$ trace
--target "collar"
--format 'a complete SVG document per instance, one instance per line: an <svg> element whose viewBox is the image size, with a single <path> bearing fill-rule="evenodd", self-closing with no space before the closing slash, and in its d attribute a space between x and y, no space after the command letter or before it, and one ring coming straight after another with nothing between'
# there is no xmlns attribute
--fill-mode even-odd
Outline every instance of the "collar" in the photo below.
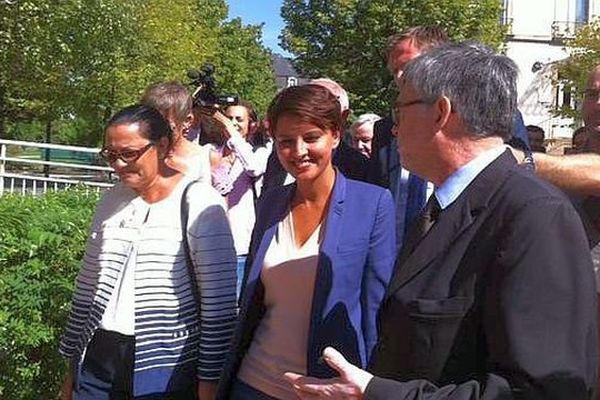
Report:
<svg viewBox="0 0 600 400"><path fill-rule="evenodd" d="M492 162L500 156L506 149L506 145L500 145L482 153L458 169L447 178L440 186L435 189L434 194L443 210L453 203L477 176L483 170Z"/></svg>

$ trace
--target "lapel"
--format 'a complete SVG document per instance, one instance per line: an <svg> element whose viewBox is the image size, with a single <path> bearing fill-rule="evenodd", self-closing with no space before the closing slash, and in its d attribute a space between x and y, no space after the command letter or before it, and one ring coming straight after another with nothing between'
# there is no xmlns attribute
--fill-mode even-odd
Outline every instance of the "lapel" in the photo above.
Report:
<svg viewBox="0 0 600 400"><path fill-rule="evenodd" d="M336 177L328 208L325 224L325 229L322 244L320 249L320 253L324 253L333 256L337 250L340 235L341 221L344 209L344 201L346 194L346 178L336 168Z"/></svg>
<svg viewBox="0 0 600 400"><path fill-rule="evenodd" d="M402 168L397 147L397 140L394 136L390 142L388 146L384 149L386 152L385 156L386 158L386 171L388 182L388 186L392 194L396 196L398 189L399 182Z"/></svg>
<svg viewBox="0 0 600 400"><path fill-rule="evenodd" d="M516 165L516 161L508 149L487 166L468 186L455 202L441 212L436 223L408 257L401 253L397 260L393 276L387 291L384 301L434 261L439 255L444 253L467 228L475 221L477 217L488 205L491 198L502 185L509 175L510 169ZM400 266L398 262L405 259Z"/></svg>
<svg viewBox="0 0 600 400"><path fill-rule="evenodd" d="M337 252L342 225L342 220L344 213L344 202L346 195L346 185L347 181L343 174L336 169L336 178L330 200L324 227L323 239L319 251L318 265L315 280L311 310L307 346L307 369L309 375L314 375L317 370L321 370L324 367L316 361L320 358L321 347L318 345L319 341L319 328L327 302L332 289L333 281L333 267Z"/></svg>

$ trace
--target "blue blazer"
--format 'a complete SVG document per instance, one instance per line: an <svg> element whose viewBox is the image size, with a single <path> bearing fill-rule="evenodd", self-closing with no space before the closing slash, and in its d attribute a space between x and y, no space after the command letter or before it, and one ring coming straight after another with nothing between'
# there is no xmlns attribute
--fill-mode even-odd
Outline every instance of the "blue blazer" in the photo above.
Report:
<svg viewBox="0 0 600 400"><path fill-rule="evenodd" d="M350 362L363 368L367 365L377 340L376 316L392 273L396 255L394 202L389 191L378 186L347 179L338 170L328 210L323 240L320 247L307 342L307 375L323 378L336 376L335 372L319 360L325 347L332 346L341 352ZM260 277L265 254L276 232L278 223L287 215L296 184L276 188L266 193L259 203L256 223L246 264L245 283L240 302L240 318L232 349L232 353L221 377L218 398L227 398L231 384L235 378L242 360L252 341L254 332L264 314L264 289Z"/></svg>

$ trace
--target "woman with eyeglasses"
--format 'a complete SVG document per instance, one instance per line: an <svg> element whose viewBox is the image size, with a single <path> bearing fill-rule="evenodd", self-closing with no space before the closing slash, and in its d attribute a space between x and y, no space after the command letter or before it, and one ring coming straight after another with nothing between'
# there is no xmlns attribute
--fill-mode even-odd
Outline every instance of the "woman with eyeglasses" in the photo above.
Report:
<svg viewBox="0 0 600 400"><path fill-rule="evenodd" d="M277 155L282 165L295 179L295 183L265 192L259 203L245 274L245 284L240 302L240 321L235 336L232 355L222 375L218 398L236 400L298 399L292 385L285 380L284 373L289 372L323 378L333 377L337 374L320 359L326 346L333 346L356 365L366 367L377 340L376 315L392 272L396 256L394 207L391 193L382 188L347 178L332 166L332 153L340 141L343 123L339 101L329 90L319 85L310 84L284 89L271 103L267 115Z"/></svg>
<svg viewBox="0 0 600 400"><path fill-rule="evenodd" d="M120 182L105 193L96 210L76 286L69 318L60 345L60 353L69 360L70 368L63 386L63 399L91 400L114 399L212 399L236 320L236 262L234 245L221 196L208 184L193 182L167 165L164 160L170 149L172 134L170 126L156 109L136 104L119 112L108 122L105 134L105 144L101 154L120 177Z"/></svg>

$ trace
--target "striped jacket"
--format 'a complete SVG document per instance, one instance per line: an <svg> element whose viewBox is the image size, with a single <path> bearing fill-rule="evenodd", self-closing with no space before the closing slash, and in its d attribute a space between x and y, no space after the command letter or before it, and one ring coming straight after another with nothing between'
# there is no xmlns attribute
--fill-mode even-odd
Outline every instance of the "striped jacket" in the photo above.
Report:
<svg viewBox="0 0 600 400"><path fill-rule="evenodd" d="M216 381L220 374L237 318L236 299L236 261L234 245L221 196L209 185L195 182L188 191L189 216L187 234L199 292L200 315L193 295L182 238L180 207L182 194L189 181L184 177L167 199L148 205L130 189L120 183L106 193L96 211L78 277L70 315L60 345L60 353L73 361L73 365L79 367L83 360L87 346L100 323L108 300L133 248L137 243L137 262L135 268L135 336L134 395L175 391L193 383L195 378L208 381ZM146 213L146 217L139 218L139 212Z"/></svg>

